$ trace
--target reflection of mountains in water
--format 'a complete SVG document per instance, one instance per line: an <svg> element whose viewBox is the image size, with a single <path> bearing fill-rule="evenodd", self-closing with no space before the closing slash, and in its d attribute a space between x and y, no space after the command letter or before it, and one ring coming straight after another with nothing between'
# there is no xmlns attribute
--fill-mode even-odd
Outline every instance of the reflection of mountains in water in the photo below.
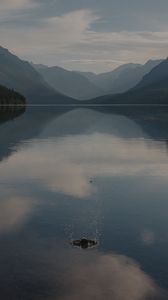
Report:
<svg viewBox="0 0 168 300"><path fill-rule="evenodd" d="M121 137L132 138L149 137L152 139L160 141L161 140L167 144L168 136L168 107L164 106L151 107L143 106L115 106L111 107L95 107L92 109L88 109L78 108L68 109L64 107L55 108L51 107L40 107L27 108L26 112L23 114L25 108L21 108L17 110L11 110L1 113L0 114L0 138L1 142L0 155L0 161L12 154L20 144L39 136L39 135L57 137L80 134L87 134L95 132L99 132L117 135ZM3 123L12 119L12 122Z"/></svg>
<svg viewBox="0 0 168 300"><path fill-rule="evenodd" d="M24 104L16 105L7 105L3 104L2 106L0 103L0 123L2 123L6 121L11 120L19 116L24 113L26 108Z"/></svg>
<svg viewBox="0 0 168 300"><path fill-rule="evenodd" d="M39 135L40 133L45 127L50 122L55 118L56 118L63 113L65 113L65 108L61 108L56 110L52 108L46 107L38 108L40 107L32 107L34 108L28 107L27 108L23 107L17 107L17 110L12 110L11 107L5 112L2 110L0 113L0 139L1 143L0 152L0 161L9 156L14 152L19 145Z"/></svg>
<svg viewBox="0 0 168 300"><path fill-rule="evenodd" d="M13 135L14 132L14 136L18 133L15 132L16 128L14 127L12 131L12 128L15 123L15 120L25 112L26 108L24 105L19 106L7 105L3 105L1 106L0 107L0 141L1 145L0 150L0 161L9 156L11 153L10 145L14 137L11 135ZM9 127L11 131L11 132L5 129ZM6 135L7 133L7 137Z"/></svg>
<svg viewBox="0 0 168 300"><path fill-rule="evenodd" d="M149 138L159 141L164 141L167 145L168 137L168 106L164 105L156 105L151 106L145 105L130 105L126 106L122 105L116 106L111 107L100 107L102 108L96 107L96 111L100 111L107 114L112 114L117 115L124 116L135 122L135 124L139 125L143 131L143 132L147 134Z"/></svg>

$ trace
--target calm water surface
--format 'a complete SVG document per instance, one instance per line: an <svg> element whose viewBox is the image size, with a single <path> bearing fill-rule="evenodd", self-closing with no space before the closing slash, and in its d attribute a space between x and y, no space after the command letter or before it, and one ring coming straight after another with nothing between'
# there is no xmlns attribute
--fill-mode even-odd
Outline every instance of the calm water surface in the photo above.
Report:
<svg viewBox="0 0 168 300"><path fill-rule="evenodd" d="M76 300L80 299L113 300L125 300L168 299L165 292L168 288L168 129L168 108L137 108L133 107L123 108L111 108L107 111L80 108L71 110L41 107L29 109L23 114L15 119L1 122L0 127L0 270L0 299L7 300L44 300ZM99 239L99 244L97 248L84 250L71 247L69 242L73 239L84 237Z"/></svg>

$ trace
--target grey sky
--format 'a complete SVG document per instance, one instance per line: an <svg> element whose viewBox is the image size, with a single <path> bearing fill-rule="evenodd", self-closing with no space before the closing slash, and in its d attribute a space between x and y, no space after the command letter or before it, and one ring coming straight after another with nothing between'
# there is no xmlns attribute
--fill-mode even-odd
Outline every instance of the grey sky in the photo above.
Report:
<svg viewBox="0 0 168 300"><path fill-rule="evenodd" d="M129 62L144 62L152 57L154 59L167 57L168 41L168 0L102 0L0 0L0 40L1 45L8 48L24 59L31 60L37 63L44 63L50 65L59 65L69 69L76 69L100 72L112 69L121 64Z"/></svg>

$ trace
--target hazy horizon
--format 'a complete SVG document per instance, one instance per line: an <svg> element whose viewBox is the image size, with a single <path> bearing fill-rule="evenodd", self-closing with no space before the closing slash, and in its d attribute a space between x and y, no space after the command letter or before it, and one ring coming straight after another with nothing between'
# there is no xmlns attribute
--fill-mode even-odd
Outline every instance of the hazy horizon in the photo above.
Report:
<svg viewBox="0 0 168 300"><path fill-rule="evenodd" d="M111 71L113 71L118 68L124 65L131 64L143 65L147 63L148 61L152 61L153 60L149 58L148 60L142 63L136 62L128 62L123 64L123 63L120 64L116 66L111 68L111 69L101 72L97 72L93 70L93 71L91 70L89 71L88 72L93 73L99 75L97 74L102 74L107 72L107 73ZM68 71L82 72L86 72L88 71L86 70L82 69L82 67L78 69L73 69L73 65L72 68L67 68L63 66L56 64L58 65L52 65L54 64L49 65L42 62L43 63L37 63L33 61L31 61L31 63L39 65L42 65L50 68L51 67L56 67L64 69ZM167 58L165 57L163 58L159 58L155 60L163 60Z"/></svg>

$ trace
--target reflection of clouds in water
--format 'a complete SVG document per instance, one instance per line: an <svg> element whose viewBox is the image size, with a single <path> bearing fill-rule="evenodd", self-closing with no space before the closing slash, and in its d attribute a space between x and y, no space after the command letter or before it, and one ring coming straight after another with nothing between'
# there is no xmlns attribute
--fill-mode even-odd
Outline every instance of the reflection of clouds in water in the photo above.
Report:
<svg viewBox="0 0 168 300"><path fill-rule="evenodd" d="M20 241L16 240L16 245L11 249L7 248L7 256L1 262L1 276L6 267L6 262L8 258L7 266L10 273L11 257L15 256L15 251L13 254L13 249L17 250L19 257L17 261L17 269L7 280L3 275L1 279L1 283L5 284L5 297L1 299L23 299L42 300L46 299L55 300L82 300L86 299L107 300L167 300L166 292L161 290L150 276L143 271L137 263L128 257L115 254L102 254L96 250L83 250L67 248L59 241L47 243L45 246L41 242L39 243L31 237L31 243L28 238L24 241ZM24 289L27 285L29 288Z"/></svg>
<svg viewBox="0 0 168 300"><path fill-rule="evenodd" d="M12 195L5 194L1 192L0 209L0 233L9 232L13 231L24 223L28 216L31 211L32 206L31 201L31 200L23 196L20 196L16 194Z"/></svg>
<svg viewBox="0 0 168 300"><path fill-rule="evenodd" d="M1 167L0 176L6 180L23 181L28 179L33 180L33 178L38 179L49 189L55 191L78 197L87 197L95 191L94 186L89 180L97 176L124 176L140 174L142 175L163 176L168 175L168 164L165 164L167 157L166 150L162 143L157 143L157 148L155 143L149 145L148 143L142 140L126 140L114 137L108 134L98 134L71 136L53 140L36 142L29 147L22 150L11 157L5 165L2 162ZM162 146L162 152L159 151Z"/></svg>
<svg viewBox="0 0 168 300"><path fill-rule="evenodd" d="M153 231L149 230L144 230L141 234L141 239L142 243L148 246L153 245L155 242L155 235Z"/></svg>
<svg viewBox="0 0 168 300"><path fill-rule="evenodd" d="M113 255L115 254L107 255L102 255L98 253L94 254L88 256L86 255L77 256L68 267L68 273L64 275L64 294L58 299L63 300L93 299L102 300L112 300L144 300L149 298L152 299L161 299L160 294L161 292L154 282L146 273L142 271L139 265L132 260L125 256Z"/></svg>

